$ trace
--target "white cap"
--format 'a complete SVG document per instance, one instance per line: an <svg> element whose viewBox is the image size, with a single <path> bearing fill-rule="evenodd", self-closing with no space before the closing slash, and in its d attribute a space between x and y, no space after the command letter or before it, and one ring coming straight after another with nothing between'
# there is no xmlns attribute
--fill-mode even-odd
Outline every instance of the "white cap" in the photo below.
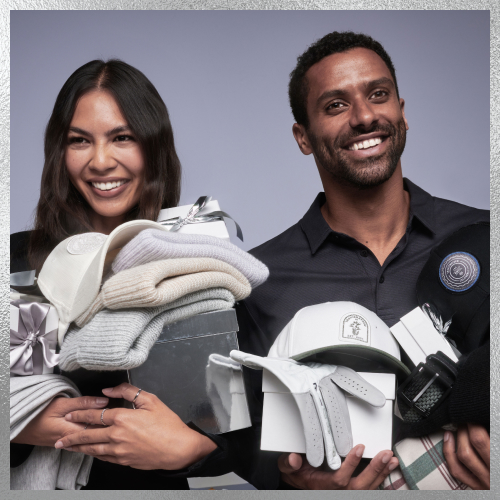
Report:
<svg viewBox="0 0 500 500"><path fill-rule="evenodd" d="M375 314L361 305L351 302L338 301L309 306L299 310L278 336L269 351L268 357L290 358L306 362L311 361L346 366L356 371L369 372L395 373L398 377L405 378L410 374L410 370L400 361L399 347L386 324Z"/></svg>
<svg viewBox="0 0 500 500"><path fill-rule="evenodd" d="M87 233L75 235L59 243L47 258L40 272L38 279L38 285L43 294L57 310L59 317L59 324L58 341L60 346L70 323L83 313L91 304L99 293L107 253L122 247L144 229L153 228L165 231L170 231L167 227L155 222L147 220L135 220L123 224L114 229L109 236L99 233Z"/></svg>

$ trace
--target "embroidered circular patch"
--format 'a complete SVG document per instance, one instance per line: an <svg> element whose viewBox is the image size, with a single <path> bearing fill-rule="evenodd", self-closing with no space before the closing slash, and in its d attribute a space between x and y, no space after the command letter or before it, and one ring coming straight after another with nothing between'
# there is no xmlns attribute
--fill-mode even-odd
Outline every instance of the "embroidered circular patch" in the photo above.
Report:
<svg viewBox="0 0 500 500"><path fill-rule="evenodd" d="M87 233L76 235L69 240L67 245L67 249L68 253L75 255L80 255L89 253L93 252L97 250L103 245L107 238L107 236L101 233L90 232L92 233Z"/></svg>
<svg viewBox="0 0 500 500"><path fill-rule="evenodd" d="M454 252L443 259L439 271L439 276L442 283L447 289L456 292L462 292L471 288L476 282L480 273L480 267L476 258L471 254L464 252Z"/></svg>

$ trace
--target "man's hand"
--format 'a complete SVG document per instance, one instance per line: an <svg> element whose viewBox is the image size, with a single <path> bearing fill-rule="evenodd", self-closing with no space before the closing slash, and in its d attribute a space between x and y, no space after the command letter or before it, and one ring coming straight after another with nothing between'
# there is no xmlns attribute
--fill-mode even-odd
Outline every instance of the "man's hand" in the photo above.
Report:
<svg viewBox="0 0 500 500"><path fill-rule="evenodd" d="M490 437L485 428L477 424L468 424L459 427L457 434L457 444L455 444L455 438L451 432L446 430L443 447L443 452L450 471L453 477L467 485L474 490L479 490L490 489Z"/></svg>
<svg viewBox="0 0 500 500"><path fill-rule="evenodd" d="M53 447L58 439L62 437L82 430L86 423L76 423L70 422L65 419L65 415L70 412L76 410L103 408L108 404L108 398L100 398L85 396L73 398L59 397L52 400L47 407L36 416L12 441L15 443L28 444Z"/></svg>
<svg viewBox="0 0 500 500"><path fill-rule="evenodd" d="M103 416L103 421L106 427L102 427L101 423L102 410L86 410L70 412L66 417L69 422L88 422L92 424L91 428L63 437L56 444L56 448L63 448L87 454L99 459L144 470L158 469L175 470L184 468L198 461L216 449L216 444L209 438L191 429L172 411L153 394L142 391L134 402L136 409L115 408L106 410ZM107 395L114 398L122 398L132 402L138 391L137 387L124 383L116 387L102 390Z"/></svg>
<svg viewBox="0 0 500 500"><path fill-rule="evenodd" d="M373 458L365 469L356 478L352 476L362 457L364 445L357 445L351 450L338 470L334 471L315 468L308 464L304 456L294 453L281 455L278 461L278 466L281 472L283 480L294 487L300 489L308 489L329 490L336 489L359 490L368 490L375 489L381 484L391 471L399 465L397 458L393 457L392 451L382 451Z"/></svg>

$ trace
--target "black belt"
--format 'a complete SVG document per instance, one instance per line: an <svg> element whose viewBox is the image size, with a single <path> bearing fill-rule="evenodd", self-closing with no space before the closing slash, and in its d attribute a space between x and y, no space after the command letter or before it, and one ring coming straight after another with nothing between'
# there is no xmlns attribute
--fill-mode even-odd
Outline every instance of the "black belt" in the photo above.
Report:
<svg viewBox="0 0 500 500"><path fill-rule="evenodd" d="M418 422L430 416L449 395L458 373L455 363L439 350L437 353L427 356L425 363L420 363L412 372L408 379L398 388L397 395L398 407L405 422L412 423Z"/></svg>

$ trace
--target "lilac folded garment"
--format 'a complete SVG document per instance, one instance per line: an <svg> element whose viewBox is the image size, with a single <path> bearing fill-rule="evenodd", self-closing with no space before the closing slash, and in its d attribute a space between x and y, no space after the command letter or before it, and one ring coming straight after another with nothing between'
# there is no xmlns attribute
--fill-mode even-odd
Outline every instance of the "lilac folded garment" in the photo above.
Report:
<svg viewBox="0 0 500 500"><path fill-rule="evenodd" d="M253 289L265 281L269 274L268 268L261 262L248 253L242 250L235 245L219 238L206 235L173 233L154 229L145 229L122 248L112 264L112 269L116 273L129 268L155 261L174 258L188 258L207 257L223 261L231 265L241 272L248 279Z"/></svg>

